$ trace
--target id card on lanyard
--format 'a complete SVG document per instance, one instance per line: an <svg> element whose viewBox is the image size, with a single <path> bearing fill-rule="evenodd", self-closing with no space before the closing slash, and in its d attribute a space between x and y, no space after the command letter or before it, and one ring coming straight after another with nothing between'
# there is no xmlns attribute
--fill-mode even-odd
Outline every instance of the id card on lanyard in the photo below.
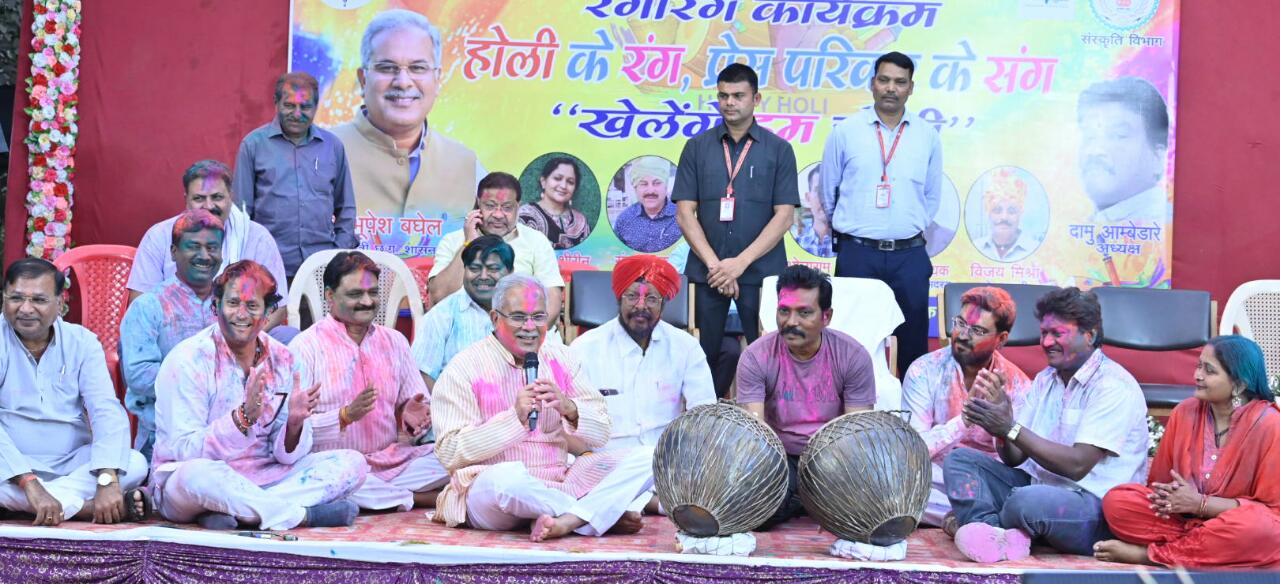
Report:
<svg viewBox="0 0 1280 584"><path fill-rule="evenodd" d="M881 122L877 121L876 133L879 143L882 159L882 171L881 182L876 187L876 193L875 204L876 208L888 208L891 203L891 187L887 175L887 168L895 153L906 124L905 120L899 122L895 137L891 147L886 154L883 133L880 128Z"/></svg>
<svg viewBox="0 0 1280 584"><path fill-rule="evenodd" d="M735 205L733 181L739 173L753 143L752 139L748 137L735 165L731 159L730 151L728 143L722 139L722 143L728 179L725 196L720 200L720 207L719 220L723 222L733 221L735 211Z"/></svg>

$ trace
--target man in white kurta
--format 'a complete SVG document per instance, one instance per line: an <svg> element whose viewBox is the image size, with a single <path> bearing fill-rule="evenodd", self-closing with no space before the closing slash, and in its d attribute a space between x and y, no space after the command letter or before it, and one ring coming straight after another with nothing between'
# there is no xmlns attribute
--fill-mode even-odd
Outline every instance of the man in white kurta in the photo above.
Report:
<svg viewBox="0 0 1280 584"><path fill-rule="evenodd" d="M340 252L331 259L324 272L325 297L330 309L329 315L296 337L289 345L298 363L302 388L319 383L320 399L311 419L315 452L345 449L360 451L371 469L363 486L349 498L361 508L375 510L395 508L405 512L416 506L434 506L438 489L448 482L448 475L434 455L432 444L415 445L415 441L430 428L429 394L402 333L372 323L379 311L379 266L361 252Z"/></svg>
<svg viewBox="0 0 1280 584"><path fill-rule="evenodd" d="M542 541L576 532L585 535L601 535L612 529L633 532L640 528L640 514L626 510L639 499L649 500L652 483L652 450L584 454L607 443L610 424L601 395L585 381L578 362L562 344L544 343L548 320L545 288L533 277L513 273L500 281L493 297L494 335L462 351L445 369L434 390L438 456L452 476L441 497L435 519L453 527L465 523L482 530L510 530L532 521L531 540ZM539 364L534 383L527 382L525 368L529 353L537 354ZM569 453L580 454L570 466Z"/></svg>
<svg viewBox="0 0 1280 584"><path fill-rule="evenodd" d="M83 327L60 320L61 300L65 280L52 264L42 259L17 260L5 273L4 319L0 324L0 478L7 479L0 486L0 508L36 515L37 525L55 525L72 518L110 523L126 519L141 520L145 506L140 493L133 491L146 479L146 460L140 453L129 449L129 425L108 373L104 353L96 336Z"/></svg>
<svg viewBox="0 0 1280 584"><path fill-rule="evenodd" d="M299 526L342 526L351 524L359 508L346 500L362 483L369 467L360 453L345 449L312 454L311 411L318 398L318 388L301 388L290 350L262 331L272 307L279 300L271 274L254 262L246 260L228 266L213 286L218 323L177 345L166 357L157 376L156 414L157 438L153 459L156 506L167 521L199 523L208 528L232 529L239 523L257 525L262 529L288 529Z"/></svg>

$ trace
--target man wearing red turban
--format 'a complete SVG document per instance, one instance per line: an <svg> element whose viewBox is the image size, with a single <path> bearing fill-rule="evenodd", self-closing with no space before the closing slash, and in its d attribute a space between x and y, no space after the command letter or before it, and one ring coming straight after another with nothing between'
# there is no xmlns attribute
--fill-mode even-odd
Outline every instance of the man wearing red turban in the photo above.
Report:
<svg viewBox="0 0 1280 584"><path fill-rule="evenodd" d="M581 361L584 372L605 397L612 424L611 438L604 450L653 447L668 424L688 408L715 402L715 390L707 360L697 339L685 331L662 321L663 309L678 293L682 284L679 273L663 258L650 255L639 255L626 258L615 265L611 286L619 302L619 318L578 336L570 349ZM630 510L658 511L657 498L637 501Z"/></svg>

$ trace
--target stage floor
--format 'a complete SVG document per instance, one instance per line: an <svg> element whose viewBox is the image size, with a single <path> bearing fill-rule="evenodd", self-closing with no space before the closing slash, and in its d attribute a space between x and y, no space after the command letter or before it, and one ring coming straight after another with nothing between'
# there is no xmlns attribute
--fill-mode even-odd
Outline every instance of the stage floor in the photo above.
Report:
<svg viewBox="0 0 1280 584"><path fill-rule="evenodd" d="M550 542L530 543L527 533L452 529L431 522L424 511L362 515L352 528L291 529L298 541L279 541L235 536L226 532L210 532L191 525L174 525L161 522L104 526L69 521L60 528L35 528L19 520L0 521L0 537L122 541L145 540L366 561L466 564L477 563L527 563L642 560L806 567L834 569L871 568L934 572L1009 573L1073 570L1128 571L1126 566L1100 562L1087 557L1058 554L1041 547L1027 560L983 566L964 559L941 529L918 529L910 538L905 562L863 563L832 557L826 553L834 538L809 518L796 519L769 532L757 533L757 550L747 558L727 558L676 553L675 525L664 517L646 517L643 529L636 535L593 538L574 535Z"/></svg>

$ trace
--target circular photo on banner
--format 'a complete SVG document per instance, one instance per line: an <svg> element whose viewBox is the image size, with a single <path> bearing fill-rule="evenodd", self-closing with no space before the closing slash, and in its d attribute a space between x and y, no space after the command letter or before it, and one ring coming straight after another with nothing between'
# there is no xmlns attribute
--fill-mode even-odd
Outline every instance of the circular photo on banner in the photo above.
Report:
<svg viewBox="0 0 1280 584"><path fill-rule="evenodd" d="M991 260L1002 262L1014 262L1027 258L1041 245L1047 232L1050 212L1048 198L1043 186L1030 172L1016 166L999 166L984 172L970 188L965 205L965 225L972 243L978 251Z"/></svg>
<svg viewBox="0 0 1280 584"><path fill-rule="evenodd" d="M821 204L821 163L813 163L802 169L798 175L800 198L801 205L796 208L790 232L795 241L808 253L821 257L833 257L835 253L832 248L832 231L830 222L825 213Z"/></svg>
<svg viewBox="0 0 1280 584"><path fill-rule="evenodd" d="M679 241L682 235L676 219L676 206L670 199L670 190L675 178L676 166L665 158L654 155L645 155L633 159L624 164L613 176L606 198L607 213L614 232L622 243L632 250L643 253L652 253L667 249Z"/></svg>
<svg viewBox="0 0 1280 584"><path fill-rule="evenodd" d="M589 237L599 216L601 199L599 183L589 168L581 159L565 153L553 152L539 156L529 163L520 176L522 195L518 216L520 223L544 234L556 250L570 249L579 245Z"/></svg>
<svg viewBox="0 0 1280 584"><path fill-rule="evenodd" d="M959 226L961 212L958 192L952 180L944 174L942 182L942 191L939 209L933 219L927 227L924 234L926 241L926 251L930 257L934 257L943 252L954 239Z"/></svg>

